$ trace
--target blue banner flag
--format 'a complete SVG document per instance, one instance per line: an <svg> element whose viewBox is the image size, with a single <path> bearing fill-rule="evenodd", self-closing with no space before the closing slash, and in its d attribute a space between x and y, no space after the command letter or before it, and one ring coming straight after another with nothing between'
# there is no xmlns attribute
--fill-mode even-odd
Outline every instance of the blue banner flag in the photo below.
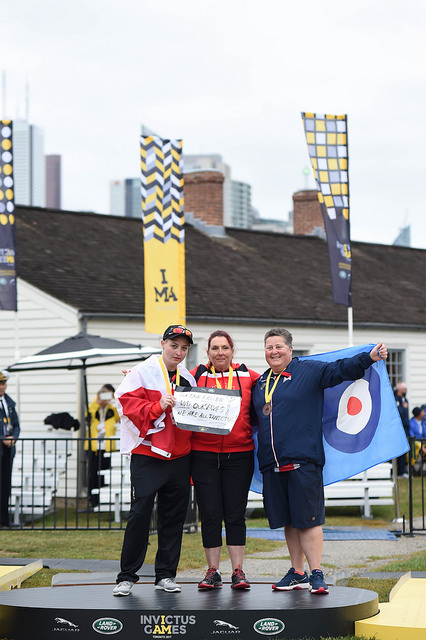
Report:
<svg viewBox="0 0 426 640"><path fill-rule="evenodd" d="M384 359L375 363L365 371L363 378L355 381L347 381L324 391L323 426L323 443L325 455L325 464L323 470L324 485L328 485L348 478L376 465L400 456L410 449L395 401ZM329 362L350 357L366 351L370 352L375 345L367 344L325 353L300 357L300 361L309 359ZM250 489L258 493L262 493L262 483L261 474L257 466ZM255 440L257 452L257 438Z"/></svg>
<svg viewBox="0 0 426 640"><path fill-rule="evenodd" d="M0 120L0 310L8 310L17 311L17 297L15 251L15 228L13 162L13 127L11 121Z"/></svg>
<svg viewBox="0 0 426 640"><path fill-rule="evenodd" d="M365 373L362 379L351 382L344 382L337 386L324 391L323 427L323 440L325 455L325 465L323 471L324 485L331 484L352 476L378 464L400 456L410 449L396 405L384 360L373 364ZM376 345L368 344L310 356L301 357L300 360L309 359L329 362L353 356L361 352L370 351Z"/></svg>

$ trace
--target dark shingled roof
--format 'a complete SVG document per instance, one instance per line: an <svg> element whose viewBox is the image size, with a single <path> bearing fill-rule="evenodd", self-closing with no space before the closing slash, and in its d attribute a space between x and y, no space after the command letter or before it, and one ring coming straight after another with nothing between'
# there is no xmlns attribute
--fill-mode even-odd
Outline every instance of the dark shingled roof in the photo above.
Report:
<svg viewBox="0 0 426 640"><path fill-rule="evenodd" d="M347 324L347 309L333 303L330 282L327 243L318 237L298 236L228 228L226 238L212 238L186 223L186 275L188 319L238 321L242 323L259 321L313 324ZM142 224L139 219L16 206L17 266L18 277L84 313L107 315L144 315L144 305ZM426 329L424 282L426 267L426 250L353 242L352 247L353 269L353 312L355 325L374 324L404 328Z"/></svg>

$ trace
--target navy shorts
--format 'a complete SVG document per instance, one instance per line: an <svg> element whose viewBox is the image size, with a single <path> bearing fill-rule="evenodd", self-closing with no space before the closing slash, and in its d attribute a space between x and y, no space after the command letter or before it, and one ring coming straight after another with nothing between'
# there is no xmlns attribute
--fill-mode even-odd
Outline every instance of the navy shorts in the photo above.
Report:
<svg viewBox="0 0 426 640"><path fill-rule="evenodd" d="M279 528L290 525L298 529L304 529L322 525L325 521L324 494L322 472L322 467L312 463L307 463L294 470L276 473L273 469L263 473L263 490L265 510L271 529Z"/></svg>

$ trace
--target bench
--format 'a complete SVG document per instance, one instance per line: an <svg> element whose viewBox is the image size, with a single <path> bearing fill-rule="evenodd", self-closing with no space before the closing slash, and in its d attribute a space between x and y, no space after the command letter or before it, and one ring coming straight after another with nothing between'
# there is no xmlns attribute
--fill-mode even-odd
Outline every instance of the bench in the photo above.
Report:
<svg viewBox="0 0 426 640"><path fill-rule="evenodd" d="M359 506L362 512L364 518L372 518L371 506L380 505L394 505L394 483L391 476L392 470L392 463L382 463L342 481L329 485L324 488L325 500L325 507L342 506Z"/></svg>
<svg viewBox="0 0 426 640"><path fill-rule="evenodd" d="M121 513L130 510L131 500L130 465L130 458L126 456L121 456L120 452L111 452L111 468L100 472L103 477L106 484L98 489L93 489L93 493L99 493L99 502L98 506L94 508L94 512L114 512L114 522L119 523L121 518Z"/></svg>
<svg viewBox="0 0 426 640"><path fill-rule="evenodd" d="M54 507L53 498L57 491L61 475L65 473L69 453L66 450L66 442L59 442L55 439L18 439L16 445L16 454L14 458L11 483L10 507L13 514L13 522L16 526L20 525L21 518L30 519L39 518L52 512Z"/></svg>
<svg viewBox="0 0 426 640"><path fill-rule="evenodd" d="M394 505L394 483L392 479L392 464L387 462L375 466L361 473L355 475L345 480L324 487L325 501L325 507L342 506L359 506L365 518L372 518L371 506L380 505ZM250 516L254 509L263 508L263 502L262 495L254 492L250 491L248 497L246 516Z"/></svg>
<svg viewBox="0 0 426 640"><path fill-rule="evenodd" d="M13 520L15 525L20 525L20 516L25 515L32 517L36 516L40 517L49 513L53 510L52 500L54 492L52 489L34 489L26 490L16 487L12 487L10 502L11 502L14 514Z"/></svg>
<svg viewBox="0 0 426 640"><path fill-rule="evenodd" d="M92 493L98 493L99 497L99 504L92 510L96 513L103 512L113 512L114 515L113 520L116 524L121 522L123 512L130 512L131 504L130 458L126 456L122 456L118 451L111 453L111 469L99 472L103 475L106 484L98 489L94 489ZM184 531L197 531L197 514L194 489L192 486L191 490L186 519L184 526ZM150 529L151 533L155 532L157 528L157 515L156 500L155 500L153 513L151 519Z"/></svg>

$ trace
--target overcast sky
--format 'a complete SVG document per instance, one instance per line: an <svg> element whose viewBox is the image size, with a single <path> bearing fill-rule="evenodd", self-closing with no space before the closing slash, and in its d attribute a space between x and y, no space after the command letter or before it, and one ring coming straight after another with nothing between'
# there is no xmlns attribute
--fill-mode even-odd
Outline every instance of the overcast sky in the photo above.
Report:
<svg viewBox="0 0 426 640"><path fill-rule="evenodd" d="M62 208L109 212L109 180L139 176L139 136L141 122L166 138L182 138L185 154L218 153L231 166L233 179L252 184L252 204L262 217L287 219L295 190L315 187L312 174L306 179L302 171L310 165L300 111L348 115L351 239L391 244L403 226L410 224L413 247L426 248L425 200L426 94L426 5L418 0L359 0L350 3L343 0L263 0L159 0L18 0L0 3L0 71L6 71L6 94L0 103L1 117L26 117L25 84L29 85L29 121L44 128L46 153L62 154L63 186Z"/></svg>

